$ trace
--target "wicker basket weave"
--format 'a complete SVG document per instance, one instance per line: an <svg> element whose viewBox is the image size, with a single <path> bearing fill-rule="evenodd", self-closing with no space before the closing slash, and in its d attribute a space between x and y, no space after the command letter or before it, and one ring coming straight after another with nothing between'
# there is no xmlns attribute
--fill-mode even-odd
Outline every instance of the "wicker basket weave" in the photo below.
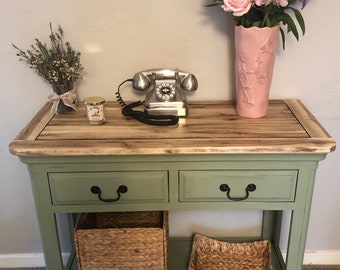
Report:
<svg viewBox="0 0 340 270"><path fill-rule="evenodd" d="M195 234L189 266L189 270L263 270L265 269L272 270L271 255L271 247L270 242L266 240L262 241L239 243L232 243L215 240L199 234Z"/></svg>
<svg viewBox="0 0 340 270"><path fill-rule="evenodd" d="M98 213L82 214L77 223L75 234L75 239L79 270L107 270L111 269L118 270L157 270L168 269L167 263L168 249L168 212L116 212L114 213Z"/></svg>

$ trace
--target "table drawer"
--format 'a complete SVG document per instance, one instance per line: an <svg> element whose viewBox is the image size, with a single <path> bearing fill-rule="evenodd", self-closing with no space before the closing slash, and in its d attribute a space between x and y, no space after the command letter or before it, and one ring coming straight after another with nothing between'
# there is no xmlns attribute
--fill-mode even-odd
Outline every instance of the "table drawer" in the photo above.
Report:
<svg viewBox="0 0 340 270"><path fill-rule="evenodd" d="M260 201L268 202L269 201L283 201L290 202L295 200L295 195L297 180L297 171L267 171L263 170L237 171L180 171L179 178L179 200L184 202L187 201Z"/></svg>
<svg viewBox="0 0 340 270"><path fill-rule="evenodd" d="M87 172L53 173L48 174L51 196L53 204L85 204L110 203L143 203L168 202L168 171L124 171L122 172ZM120 187L125 187L125 189Z"/></svg>

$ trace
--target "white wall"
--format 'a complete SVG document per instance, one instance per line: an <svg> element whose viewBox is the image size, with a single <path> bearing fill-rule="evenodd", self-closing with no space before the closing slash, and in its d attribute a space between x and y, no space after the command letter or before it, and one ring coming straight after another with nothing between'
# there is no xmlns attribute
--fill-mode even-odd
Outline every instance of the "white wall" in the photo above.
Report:
<svg viewBox="0 0 340 270"><path fill-rule="evenodd" d="M30 186L30 180L24 164L8 152L8 144L28 122L45 102L51 88L31 70L17 59L15 50L10 45L14 43L21 48L26 49L31 45L36 37L48 42L49 22L63 27L66 39L77 49L82 52L82 62L87 72L78 89L80 99L90 95L102 95L108 100L114 100L114 93L118 84L140 70L156 67L178 68L190 71L199 78L199 90L189 98L193 100L220 99L224 100L233 98L232 43L232 32L233 24L231 18L217 8L205 8L206 0L95 0L5 0L1 2L0 21L0 103L1 107L0 124L0 254L34 253L41 252L41 247L38 228ZM309 0L309 4L303 12L307 27L307 33L297 44L292 37L288 38L285 51L279 50L277 57L271 93L271 98L299 98L304 102L336 140L340 139L340 75L339 57L340 49L340 38L338 32L340 0ZM340 236L337 232L340 222L339 197L340 184L337 166L340 162L340 154L336 151L320 164L316 185L306 250L340 250ZM246 215L240 212L239 217L243 222L243 226L256 233L255 229L244 220ZM182 233L184 229L179 226L174 228L174 232ZM124 95L137 99L138 97L127 91Z"/></svg>

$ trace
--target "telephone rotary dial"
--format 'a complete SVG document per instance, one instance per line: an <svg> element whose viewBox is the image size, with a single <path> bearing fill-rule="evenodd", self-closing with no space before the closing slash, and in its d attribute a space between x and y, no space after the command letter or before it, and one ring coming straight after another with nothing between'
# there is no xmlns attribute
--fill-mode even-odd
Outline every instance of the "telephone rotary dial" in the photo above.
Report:
<svg viewBox="0 0 340 270"><path fill-rule="evenodd" d="M188 113L187 97L186 99L185 91L195 91L198 87L198 83L196 77L192 74L186 72L173 70L160 69L158 70L148 70L136 73L133 78L133 86L135 90L146 91L145 106L145 110L148 114L157 115L167 115L169 114L179 116L186 116Z"/></svg>

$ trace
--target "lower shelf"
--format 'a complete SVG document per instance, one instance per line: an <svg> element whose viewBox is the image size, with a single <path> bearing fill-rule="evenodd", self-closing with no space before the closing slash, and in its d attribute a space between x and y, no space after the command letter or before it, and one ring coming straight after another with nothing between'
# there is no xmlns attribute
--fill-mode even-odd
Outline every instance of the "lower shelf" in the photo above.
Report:
<svg viewBox="0 0 340 270"><path fill-rule="evenodd" d="M187 270L191 252L192 242L191 238L174 237L169 239L169 270ZM272 247L272 258L273 270L284 270L285 268L281 252L278 247ZM76 256L71 256L69 266L65 269L72 270L78 270Z"/></svg>

